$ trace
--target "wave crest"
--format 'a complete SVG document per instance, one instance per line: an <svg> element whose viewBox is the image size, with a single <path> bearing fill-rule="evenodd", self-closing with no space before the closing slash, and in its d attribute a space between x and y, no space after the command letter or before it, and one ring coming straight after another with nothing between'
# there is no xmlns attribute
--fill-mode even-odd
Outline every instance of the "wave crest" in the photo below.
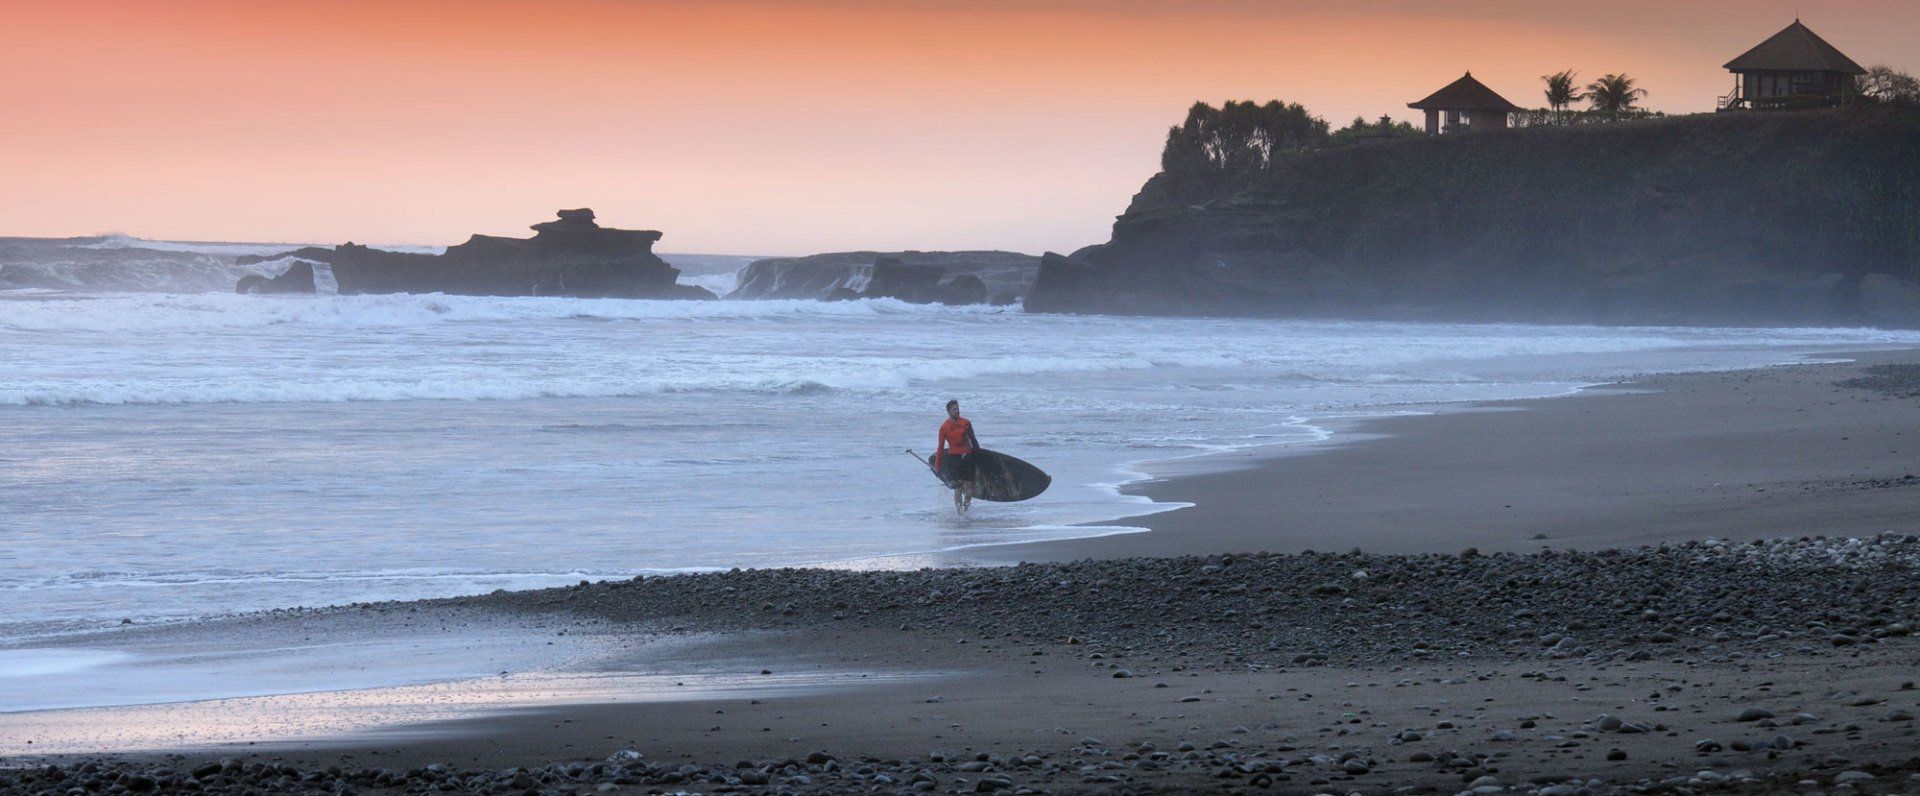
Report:
<svg viewBox="0 0 1920 796"><path fill-rule="evenodd" d="M9 303L0 315L0 330L43 332L99 332L234 329L288 325L322 328L374 328L484 321L503 322L585 320L617 321L752 320L1003 314L1017 311L986 306L950 307L911 304L887 298L828 303L810 300L741 301L697 301L461 296L441 294L254 296L210 294L121 294L56 301L22 301Z"/></svg>

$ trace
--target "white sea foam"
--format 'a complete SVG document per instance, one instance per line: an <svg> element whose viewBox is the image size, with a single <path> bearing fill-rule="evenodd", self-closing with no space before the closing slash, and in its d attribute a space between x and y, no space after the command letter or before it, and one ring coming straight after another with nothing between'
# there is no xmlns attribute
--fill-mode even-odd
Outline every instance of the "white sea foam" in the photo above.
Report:
<svg viewBox="0 0 1920 796"><path fill-rule="evenodd" d="M68 674L104 667L130 659L132 655L117 651L89 649L0 649L0 680Z"/></svg>
<svg viewBox="0 0 1920 796"><path fill-rule="evenodd" d="M139 249L155 251L233 256L252 255L262 256L276 254L311 246L331 247L331 244L194 241L178 241L150 239L116 233L103 236L97 243L79 244L76 248L102 250ZM403 244L367 244L379 249L410 253L439 254L445 252L446 246Z"/></svg>
<svg viewBox="0 0 1920 796"><path fill-rule="evenodd" d="M76 245L79 249L109 250L140 249L154 251L232 256L251 255L270 255L314 244L290 243L265 243L178 241L156 240L116 233L103 236L96 242Z"/></svg>
<svg viewBox="0 0 1920 796"><path fill-rule="evenodd" d="M706 289L719 296L723 296L736 289L738 278L736 273L713 273L690 276L682 276L679 281L682 284L692 285Z"/></svg>
<svg viewBox="0 0 1920 796"><path fill-rule="evenodd" d="M435 377L395 371L350 378L318 377L253 381L187 379L136 380L110 378L63 384L33 383L0 385L0 404L39 406L86 404L323 403L381 401L495 401L549 398L626 398L673 393L727 392L760 395L816 395L837 391L903 391L922 379L965 378L1149 369L1156 363L1144 358L1017 357L1006 359L852 367L838 371L792 371L784 374L762 375L691 369L655 377L527 376L478 380L471 374L449 373Z"/></svg>
<svg viewBox="0 0 1920 796"><path fill-rule="evenodd" d="M1009 313L1004 307L937 308L884 299L829 303L806 300L740 302L461 296L438 294L395 294L360 296L246 296L214 293L194 294L121 293L99 295L64 304L17 304L0 307L0 330L44 331L139 332L289 326L365 329L454 323L589 320L617 321L848 318L907 315L944 316Z"/></svg>
<svg viewBox="0 0 1920 796"><path fill-rule="evenodd" d="M1320 419L1438 402L1551 395L1631 373L1759 365L1852 346L1920 343L1920 335L1862 330L1633 329L1045 316L998 308L921 306L892 301L683 302L446 296L237 296L229 293L7 294L0 301L0 488L8 541L0 556L0 638L49 635L80 627L260 608L441 595L690 569L801 564L1103 533L1106 520L1164 507L1119 492L1150 461L1325 437ZM1056 478L1042 500L980 507L971 522L955 523L946 491L901 449L928 445L947 398L958 397L988 445L1032 459Z"/></svg>

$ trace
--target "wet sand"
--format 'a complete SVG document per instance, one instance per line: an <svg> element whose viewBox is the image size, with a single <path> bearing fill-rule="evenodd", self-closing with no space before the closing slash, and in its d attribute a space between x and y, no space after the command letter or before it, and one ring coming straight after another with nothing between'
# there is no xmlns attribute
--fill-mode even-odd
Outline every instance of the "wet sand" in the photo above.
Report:
<svg viewBox="0 0 1920 796"><path fill-rule="evenodd" d="M1216 457L1207 464L1238 469L1146 482L1126 490L1162 501L1193 503L1187 508L1117 523L1149 528L1152 532L967 551L965 559L985 564L1244 551L1364 551L1395 553L1603 548L1712 537L1735 540L1813 534L1840 536L1914 530L1920 515L1920 481L1901 480L1920 473L1920 401L1838 384L1877 363L1914 361L1912 352L1845 353L1857 363L1787 366L1760 370L1662 375L1560 398L1478 404L1473 409L1347 422L1330 444Z"/></svg>
<svg viewBox="0 0 1920 796"><path fill-rule="evenodd" d="M497 707L460 719L324 739L262 738L118 764L188 771L241 788L344 785L375 792L434 782L476 791L861 790L1215 791L1240 789L1455 792L1472 786L1552 793L1728 789L1890 792L1915 786L1914 622L1920 615L1920 539L1920 513L1920 447L1904 453L1907 433L1920 434L1920 399L1840 386L1870 363L1920 360L1907 353L1860 355L1861 363L1661 377L1572 397L1364 422L1322 450L1248 456L1249 468L1144 483L1144 494L1198 505L1138 520L1148 533L970 551L954 563L1075 562L989 570L720 573L372 608L433 617L495 612L611 639L719 633L695 655L649 661L656 673L720 668L770 677L922 673L852 690L772 689L672 700ZM1825 540L1703 545L1682 540L1818 537ZM1585 555L1538 550L1613 550L1660 541L1666 548ZM1221 553L1324 551L1320 554L1241 557Z"/></svg>

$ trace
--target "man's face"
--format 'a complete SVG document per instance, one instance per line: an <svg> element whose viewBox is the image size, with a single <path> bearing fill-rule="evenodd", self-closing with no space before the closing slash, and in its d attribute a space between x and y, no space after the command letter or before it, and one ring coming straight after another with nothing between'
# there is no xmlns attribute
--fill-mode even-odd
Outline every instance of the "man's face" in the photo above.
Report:
<svg viewBox="0 0 1920 796"><path fill-rule="evenodd" d="M957 405L947 406L946 412L950 418L959 418L959 408Z"/></svg>

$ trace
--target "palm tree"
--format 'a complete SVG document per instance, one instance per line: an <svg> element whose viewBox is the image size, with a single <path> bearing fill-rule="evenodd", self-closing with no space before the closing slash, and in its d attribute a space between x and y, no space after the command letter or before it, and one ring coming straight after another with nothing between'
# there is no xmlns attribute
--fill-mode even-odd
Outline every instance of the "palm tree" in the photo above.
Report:
<svg viewBox="0 0 1920 796"><path fill-rule="evenodd" d="M1574 84L1577 73L1573 70L1564 70L1553 74L1541 76L1547 86L1545 95L1550 108L1556 112L1564 111L1569 105L1582 99L1584 95L1576 90Z"/></svg>
<svg viewBox="0 0 1920 796"><path fill-rule="evenodd" d="M1635 103L1647 95L1647 90L1635 87L1635 79L1623 74L1608 74L1586 86L1585 97L1591 104L1592 110L1615 113L1632 110Z"/></svg>

